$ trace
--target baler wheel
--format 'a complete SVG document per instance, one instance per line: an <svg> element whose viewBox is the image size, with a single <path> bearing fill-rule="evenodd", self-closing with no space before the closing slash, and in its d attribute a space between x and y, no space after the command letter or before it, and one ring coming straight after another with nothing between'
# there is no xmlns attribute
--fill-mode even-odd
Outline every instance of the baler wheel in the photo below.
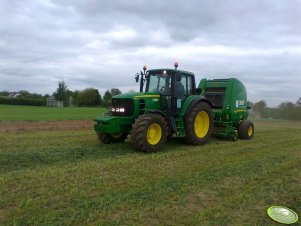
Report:
<svg viewBox="0 0 301 226"><path fill-rule="evenodd" d="M253 137L254 133L254 124L249 120L244 120L239 124L238 129L238 135L240 139L251 139Z"/></svg>
<svg viewBox="0 0 301 226"><path fill-rule="evenodd" d="M167 123L163 116L156 114L146 114L141 116L135 120L132 131L131 142L133 148L138 151L149 152L155 152L161 149L166 140L167 132Z"/></svg>
<svg viewBox="0 0 301 226"><path fill-rule="evenodd" d="M120 143L124 142L127 137L127 134L126 133L122 133L122 132L117 134L113 134L103 133L98 132L97 134L99 139L101 142L101 143L105 144L114 143Z"/></svg>
<svg viewBox="0 0 301 226"><path fill-rule="evenodd" d="M185 123L186 141L187 143L192 145L201 144L205 144L210 138L212 133L213 127L213 119L211 107L206 103L204 102L197 102L190 112L188 112L185 118Z"/></svg>

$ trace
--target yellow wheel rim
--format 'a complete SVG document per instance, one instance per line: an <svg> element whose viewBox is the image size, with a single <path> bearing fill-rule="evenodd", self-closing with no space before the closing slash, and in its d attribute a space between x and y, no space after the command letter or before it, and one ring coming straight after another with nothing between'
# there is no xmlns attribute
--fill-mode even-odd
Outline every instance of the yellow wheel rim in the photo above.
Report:
<svg viewBox="0 0 301 226"><path fill-rule="evenodd" d="M253 127L251 126L249 126L248 131L248 136L251 137L253 133Z"/></svg>
<svg viewBox="0 0 301 226"><path fill-rule="evenodd" d="M210 124L209 116L207 112L203 111L202 111L198 113L195 119L194 126L195 133L197 137L202 138L206 136L208 132Z"/></svg>
<svg viewBox="0 0 301 226"><path fill-rule="evenodd" d="M160 125L156 123L154 123L150 125L147 131L147 139L148 143L152 145L156 145L161 140L162 134L162 130Z"/></svg>
<svg viewBox="0 0 301 226"><path fill-rule="evenodd" d="M112 137L118 139L116 138L120 138L122 135L122 133L115 133L111 134Z"/></svg>

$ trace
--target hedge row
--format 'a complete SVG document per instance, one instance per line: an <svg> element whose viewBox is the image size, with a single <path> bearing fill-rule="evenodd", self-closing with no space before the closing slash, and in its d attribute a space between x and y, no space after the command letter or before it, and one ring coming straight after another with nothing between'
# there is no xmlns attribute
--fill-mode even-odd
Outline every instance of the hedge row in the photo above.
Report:
<svg viewBox="0 0 301 226"><path fill-rule="evenodd" d="M46 100L44 99L40 99L22 98L10 98L0 97L0 104L16 105L20 105L37 106L46 106Z"/></svg>

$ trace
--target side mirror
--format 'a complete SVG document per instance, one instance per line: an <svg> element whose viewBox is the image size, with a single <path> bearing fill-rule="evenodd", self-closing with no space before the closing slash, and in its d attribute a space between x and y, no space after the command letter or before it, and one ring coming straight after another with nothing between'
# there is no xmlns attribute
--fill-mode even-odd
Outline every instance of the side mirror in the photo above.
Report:
<svg viewBox="0 0 301 226"><path fill-rule="evenodd" d="M203 90L202 88L196 88L195 90L197 95L198 95L202 94Z"/></svg>
<svg viewBox="0 0 301 226"><path fill-rule="evenodd" d="M140 81L139 80L139 74L137 73L135 77L136 82Z"/></svg>

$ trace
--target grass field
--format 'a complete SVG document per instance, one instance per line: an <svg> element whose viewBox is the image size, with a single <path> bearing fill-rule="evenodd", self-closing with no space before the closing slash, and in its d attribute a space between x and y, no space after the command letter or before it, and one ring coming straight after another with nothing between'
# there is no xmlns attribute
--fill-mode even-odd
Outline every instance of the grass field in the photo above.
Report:
<svg viewBox="0 0 301 226"><path fill-rule="evenodd" d="M202 146L187 146L180 140L175 140L167 144L163 151L153 154L146 154L132 151L129 141L124 144L100 145L92 130L81 130L21 132L0 133L0 225L123 225L127 224L170 225L280 225L267 218L266 209L272 205L282 205L292 208L301 216L301 122L262 122L255 122L256 132L253 140L232 142L212 139L209 144Z"/></svg>
<svg viewBox="0 0 301 226"><path fill-rule="evenodd" d="M91 119L100 115L107 111L106 109L97 107L71 107L57 108L45 107L27 106L5 105L0 105L0 121L18 121L22 120L31 121L40 121L45 120L49 121L58 120L66 120L87 119Z"/></svg>

